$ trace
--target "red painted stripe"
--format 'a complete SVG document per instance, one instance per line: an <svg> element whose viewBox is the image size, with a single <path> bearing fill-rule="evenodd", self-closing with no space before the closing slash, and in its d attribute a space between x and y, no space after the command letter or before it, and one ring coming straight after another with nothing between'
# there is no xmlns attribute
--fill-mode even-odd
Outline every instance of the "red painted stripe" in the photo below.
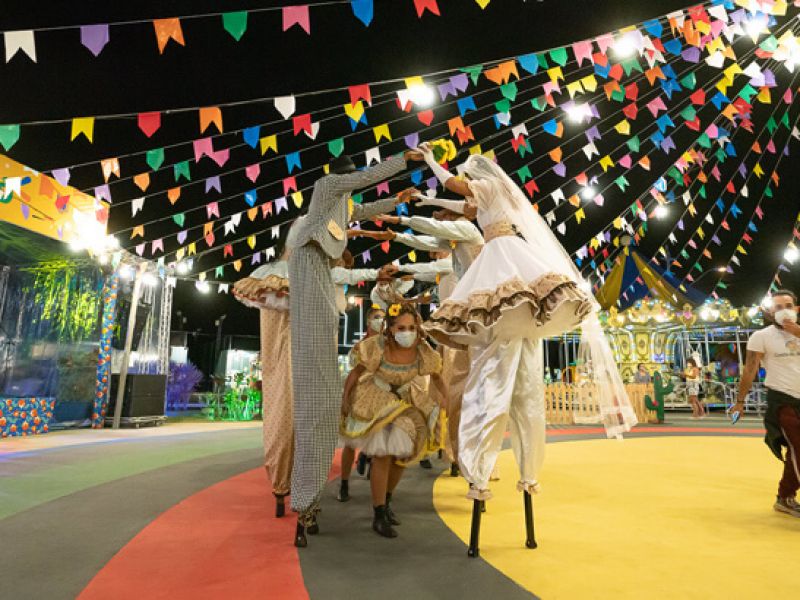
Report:
<svg viewBox="0 0 800 600"><path fill-rule="evenodd" d="M173 600L214 598L257 599L276 597L287 600L307 600L309 596L304 584L297 550L292 543L296 521L291 512L281 519L274 518L275 502L263 469L254 469L214 485L189 497L165 512L147 526L116 554L92 580L79 596L79 600L139 600L143 598L169 598ZM330 477L339 477L339 455L338 451Z"/></svg>

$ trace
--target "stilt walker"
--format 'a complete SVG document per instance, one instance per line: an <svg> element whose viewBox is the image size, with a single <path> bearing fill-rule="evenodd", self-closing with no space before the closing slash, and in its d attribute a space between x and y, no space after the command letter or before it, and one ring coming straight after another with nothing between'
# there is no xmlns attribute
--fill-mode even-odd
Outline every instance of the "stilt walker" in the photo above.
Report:
<svg viewBox="0 0 800 600"><path fill-rule="evenodd" d="M307 545L306 532L315 533L319 530L316 520L321 492L326 482L337 440L337 430L342 388L337 363L338 312L336 306L336 292L328 262L340 258L346 246L346 231L349 220L360 220L391 210L399 200L392 198L366 205L352 205L352 214L348 209L349 199L353 191L381 182L405 168L405 158L420 158L419 154L409 152L358 173L350 157L340 157L331 163L331 173L316 182L306 218L303 223L295 226L296 233L289 262L289 278L292 291L290 302L294 407L295 452L292 476L292 507L299 515L294 545L301 547Z"/></svg>
<svg viewBox="0 0 800 600"><path fill-rule="evenodd" d="M477 217L487 243L457 285L450 298L442 303L426 326L431 337L453 347L469 347L471 363L464 394L459 435L459 460L462 472L471 485L468 497L473 500L473 523L469 556L479 555L480 504L491 498L488 482L502 445L506 427L510 423L512 448L521 474L516 488L523 493L526 521L526 547L535 547L531 494L540 491L538 478L545 454L545 418L542 339L581 327L583 335L581 355L588 379L598 384L601 415L609 436L618 436L637 423L609 347L595 313L598 308L574 264L522 192L499 166L482 155L471 155L464 165L465 181L458 180L434 160L431 150L423 148L426 160L446 189L466 197L477 207ZM464 202L437 200L438 205L464 211Z"/></svg>

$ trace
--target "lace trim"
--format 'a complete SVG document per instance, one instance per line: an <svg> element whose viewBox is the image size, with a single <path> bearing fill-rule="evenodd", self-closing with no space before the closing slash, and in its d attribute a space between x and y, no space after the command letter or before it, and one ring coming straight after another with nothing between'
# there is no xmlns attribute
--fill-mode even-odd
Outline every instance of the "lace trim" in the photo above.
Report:
<svg viewBox="0 0 800 600"><path fill-rule="evenodd" d="M525 303L530 304L533 320L538 325L544 325L565 301L579 302L575 313L580 319L592 311L591 298L570 279L563 274L549 273L528 284L518 278L506 281L494 290L482 290L474 292L464 301L446 300L432 316L426 324L426 331L438 341L445 341L449 335L466 331L476 335L479 326L489 328L499 320L503 311Z"/></svg>
<svg viewBox="0 0 800 600"><path fill-rule="evenodd" d="M234 284L233 293L236 298L242 300L246 300L255 303L263 303L264 296L273 295L280 297L288 296L289 292L289 280L272 274L262 279L246 278L238 281Z"/></svg>
<svg viewBox="0 0 800 600"><path fill-rule="evenodd" d="M517 231L513 224L508 221L498 221L493 223L492 223L483 228L484 239L486 243L498 237L509 236L517 236Z"/></svg>

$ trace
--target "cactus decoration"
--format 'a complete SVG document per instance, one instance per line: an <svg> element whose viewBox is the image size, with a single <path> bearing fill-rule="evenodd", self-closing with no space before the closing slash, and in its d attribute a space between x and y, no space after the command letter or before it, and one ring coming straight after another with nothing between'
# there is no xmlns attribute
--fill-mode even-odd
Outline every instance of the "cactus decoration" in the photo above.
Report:
<svg viewBox="0 0 800 600"><path fill-rule="evenodd" d="M645 397L645 404L648 410L652 410L656 412L659 424L664 422L664 407L666 397L673 391L674 385L670 382L665 384L661 373L657 371L653 375L654 399L647 395Z"/></svg>

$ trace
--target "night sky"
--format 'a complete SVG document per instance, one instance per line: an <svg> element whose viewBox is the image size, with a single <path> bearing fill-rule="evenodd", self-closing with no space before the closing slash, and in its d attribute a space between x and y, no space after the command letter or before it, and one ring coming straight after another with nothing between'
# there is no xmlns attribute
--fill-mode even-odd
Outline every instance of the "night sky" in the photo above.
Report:
<svg viewBox="0 0 800 600"><path fill-rule="evenodd" d="M111 41L96 59L80 43L77 30L37 33L38 65L21 56L0 67L4 101L0 102L0 123L16 123L205 106L314 91L452 69L536 51L594 36L687 6L686 0L598 0L494 1L483 11L471 0L438 0L442 15L417 18L412 0L375 0L375 21L366 29L345 4L311 9L311 37L298 28L282 33L280 12L252 14L244 38L236 43L222 27L219 17L182 22L186 47L169 44L163 56L159 55L151 23L111 28ZM167 151L165 165L193 157L190 141L200 137L196 110L163 116L161 128L150 140L139 131L134 118L96 121L93 145L82 139L69 143L69 122L24 127L21 141L7 154L41 171L88 162L92 165L73 169L71 185L89 191L103 183L97 160L134 154L120 160L123 178L148 170L142 151L182 143ZM8 30L144 19L292 4L276 2L139 2L133 3L40 1L33 12L30 2L3 0L0 28ZM765 215L739 270L725 278L728 296L736 303L754 303L766 289L790 235L798 207L797 148L792 146L792 155L781 164L781 185L764 209ZM240 175L223 180L223 194L205 196L202 184L187 187L175 207L161 194L148 197L143 211L132 222L130 200L143 195L129 179L113 185L110 229L130 248L130 226L185 211L187 228L200 227L207 219L203 209L190 212L212 200L242 193L253 185ZM231 296L198 294L191 283L180 283L174 305L189 317L188 328L212 331L214 318L226 312L225 333L257 333L257 313L238 304ZM587 218L579 227L573 220L563 241L572 253L646 189L678 155L674 153L654 160L652 172L631 177L629 194L608 189L604 207L587 207ZM223 108L225 132L264 123L261 135L291 127L291 122L282 122L270 101ZM242 145L240 133L215 138L215 147L236 146L222 170L209 160L192 167L192 182L267 158ZM371 113L365 134L347 141L347 150L362 165L365 150L375 145L370 128L404 115L391 102ZM745 216L711 249L719 258L730 256L762 191L751 185L750 198L737 201ZM259 192L259 202L278 196L287 169L282 159L263 165L259 185L275 179L278 183ZM679 211L651 225L640 249L651 257L675 224ZM318 111L348 101L346 89L332 94L298 98L297 114ZM145 239L164 236L166 252L174 252L177 225L170 219L147 225ZM243 219L232 240L288 220L298 211L289 203L290 209L267 223ZM681 247L721 192L709 183L708 201L698 201L699 217L679 235ZM540 210L543 214L553 207L547 195L559 182L531 167L542 192ZM392 126L394 152L404 149L402 135L421 128L414 117ZM351 133L345 118L323 123L319 141ZM153 177L149 194L175 186L171 168ZM446 119L458 114L453 107L434 108L438 125L434 138L446 134ZM324 143L318 151L303 154L303 171L328 161ZM223 262L221 247L198 261L203 271ZM241 199L220 204L221 216L248 209ZM773 109L774 105L756 105L756 133ZM405 252L393 246L389 255L373 248L373 266ZM582 134L571 146L566 140L580 130L567 131L562 145L565 155L586 143ZM228 265L222 281L233 281L250 271L249 259L238 274ZM514 153L506 152L501 162L509 172L519 167ZM297 176L300 187L310 187L320 170ZM490 121L474 128L477 138L496 133ZM258 234L258 248L274 245L268 232ZM549 140L539 147L534 137L534 157L550 151ZM521 83L517 103L535 97ZM396 84L372 87L373 96L398 88ZM717 279L709 275L699 286L706 294ZM742 148L749 148L755 136L741 131ZM716 70L701 67L697 81L707 80ZM600 116L622 107L599 103ZM790 84L784 69L776 68L781 86ZM697 136L675 133L677 143ZM783 284L799 283L796 277L786 274ZM281 146L281 154L304 147ZM709 121L713 112L701 113L704 125ZM402 189L408 182L396 182L391 191ZM195 228L189 239L203 237ZM792 119L797 117L800 107L793 106ZM535 163L549 170L552 162ZM370 245L359 241L358 252ZM739 160L724 165L734 169ZM492 86L482 84L474 93ZM472 113L479 118L491 112Z"/></svg>

